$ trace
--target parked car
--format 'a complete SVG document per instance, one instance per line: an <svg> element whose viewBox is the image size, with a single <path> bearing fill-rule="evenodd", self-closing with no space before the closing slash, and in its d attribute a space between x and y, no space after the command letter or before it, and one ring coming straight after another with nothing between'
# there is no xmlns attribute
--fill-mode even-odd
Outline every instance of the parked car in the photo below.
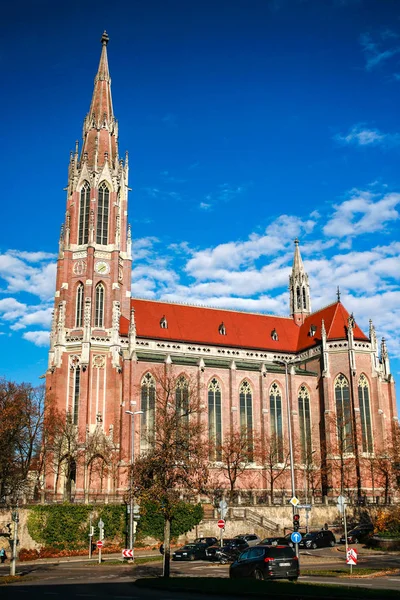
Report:
<svg viewBox="0 0 400 600"><path fill-rule="evenodd" d="M261 540L256 534L246 534L242 535L238 535L233 539L236 539L241 538L245 540L250 547L258 544L262 541Z"/></svg>
<svg viewBox="0 0 400 600"><path fill-rule="evenodd" d="M374 528L373 524L359 524L347 532L347 537L348 543L355 543L364 542L372 535ZM340 539L340 543L345 544L345 535L343 534Z"/></svg>
<svg viewBox="0 0 400 600"><path fill-rule="evenodd" d="M336 543L336 539L333 533L329 530L323 530L310 532L305 534L299 544L299 548L315 549L321 547L334 547Z"/></svg>
<svg viewBox="0 0 400 600"><path fill-rule="evenodd" d="M200 538L196 538L193 543L198 544L205 544L208 546L214 545L214 544L218 543L218 541L216 537L198 537Z"/></svg>
<svg viewBox="0 0 400 600"><path fill-rule="evenodd" d="M179 549L173 552L172 557L173 561L183 560L193 561L197 559L205 559L207 546L206 544L200 544L192 543L186 545Z"/></svg>
<svg viewBox="0 0 400 600"><path fill-rule="evenodd" d="M224 538L221 546L217 544L210 546L206 549L206 557L210 560L220 560L222 554L230 560L235 560L239 554L245 550L249 547L246 541L242 538Z"/></svg>
<svg viewBox="0 0 400 600"><path fill-rule="evenodd" d="M271 546L267 545L258 545L243 552L238 558L230 567L229 578L234 578L251 577L256 579L263 580L282 578L286 578L292 581L296 581L299 575L299 562L293 549L286 545Z"/></svg>
<svg viewBox="0 0 400 600"><path fill-rule="evenodd" d="M280 545L287 545L291 547L294 547L294 545L290 538L291 533L287 536L283 537L274 536L276 537L270 537L266 538L260 542L260 544L265 545L271 545L275 546Z"/></svg>

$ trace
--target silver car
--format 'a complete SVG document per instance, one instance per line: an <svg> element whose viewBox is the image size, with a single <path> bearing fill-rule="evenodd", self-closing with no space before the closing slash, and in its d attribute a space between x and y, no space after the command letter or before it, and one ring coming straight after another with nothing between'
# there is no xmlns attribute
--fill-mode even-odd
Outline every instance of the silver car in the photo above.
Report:
<svg viewBox="0 0 400 600"><path fill-rule="evenodd" d="M260 543L261 543L261 541L260 537L255 534L245 534L243 535L236 535L234 539L240 538L245 540L247 542L248 546L254 546Z"/></svg>

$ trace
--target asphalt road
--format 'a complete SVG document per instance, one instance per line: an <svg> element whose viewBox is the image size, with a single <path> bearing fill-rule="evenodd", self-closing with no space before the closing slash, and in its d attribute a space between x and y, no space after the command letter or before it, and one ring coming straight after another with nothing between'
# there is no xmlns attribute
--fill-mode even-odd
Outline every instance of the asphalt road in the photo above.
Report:
<svg viewBox="0 0 400 600"><path fill-rule="evenodd" d="M138 589L134 582L136 578L160 576L162 567L160 562L139 565L113 564L102 563L74 562L31 564L19 563L17 573L23 575L20 581L0 587L1 600L59 600L75 598L79 600L93 597L120 600L138 600L142 599L175 600L180 597L177 593ZM354 579L349 580L315 576L309 577L301 576L300 581L356 586L378 589L391 589L400 590L400 574L384 576L386 577ZM230 567L203 561L194 562L171 562L171 575L176 576L181 575L195 577L228 577ZM302 552L300 556L301 567L314 569L344 567L344 553L334 549L326 549L317 551ZM400 555L361 555L359 565L377 568L400 567ZM185 593L184 600L204 600L204 595ZM0 567L0 576L9 573L8 564ZM214 600L213 596L207 596L207 600Z"/></svg>

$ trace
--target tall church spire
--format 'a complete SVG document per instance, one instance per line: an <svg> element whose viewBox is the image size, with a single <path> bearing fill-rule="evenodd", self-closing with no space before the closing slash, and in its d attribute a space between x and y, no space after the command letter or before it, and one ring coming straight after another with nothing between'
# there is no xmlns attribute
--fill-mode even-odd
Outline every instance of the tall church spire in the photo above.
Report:
<svg viewBox="0 0 400 600"><path fill-rule="evenodd" d="M111 79L109 71L107 53L107 46L109 38L105 30L101 38L102 48L98 70L94 82L94 89L89 112L85 119L83 129L83 144L81 156L81 162L87 162L88 166L92 167L96 169L103 166L108 161L113 168L118 158L118 135L117 124L114 115L113 110L111 90Z"/></svg>
<svg viewBox="0 0 400 600"><path fill-rule="evenodd" d="M311 311L310 294L308 276L304 269L299 247L299 239L294 239L295 249L292 272L289 278L290 302L290 306L291 314L296 324L301 325L304 321Z"/></svg>

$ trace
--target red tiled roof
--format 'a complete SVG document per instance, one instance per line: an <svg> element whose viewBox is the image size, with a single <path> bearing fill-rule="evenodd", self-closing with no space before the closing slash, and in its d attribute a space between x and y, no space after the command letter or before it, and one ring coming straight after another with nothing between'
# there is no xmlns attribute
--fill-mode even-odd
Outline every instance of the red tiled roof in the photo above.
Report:
<svg viewBox="0 0 400 600"><path fill-rule="evenodd" d="M200 344L221 345L275 351L295 352L312 346L321 339L321 323L323 318L328 339L345 339L347 321L349 314L341 303L336 303L310 315L299 328L290 317L281 317L211 308L136 299L132 299L131 304L135 310L136 333L138 337ZM129 320L121 316L120 331L123 336L128 334ZM356 339L369 340L356 324L354 334ZM314 337L309 337L310 325L315 325L317 329ZM161 328L160 323L162 316L166 318L168 325L166 329ZM219 328L223 322L227 335L220 335ZM275 329L279 338L276 342L272 339L271 333Z"/></svg>

